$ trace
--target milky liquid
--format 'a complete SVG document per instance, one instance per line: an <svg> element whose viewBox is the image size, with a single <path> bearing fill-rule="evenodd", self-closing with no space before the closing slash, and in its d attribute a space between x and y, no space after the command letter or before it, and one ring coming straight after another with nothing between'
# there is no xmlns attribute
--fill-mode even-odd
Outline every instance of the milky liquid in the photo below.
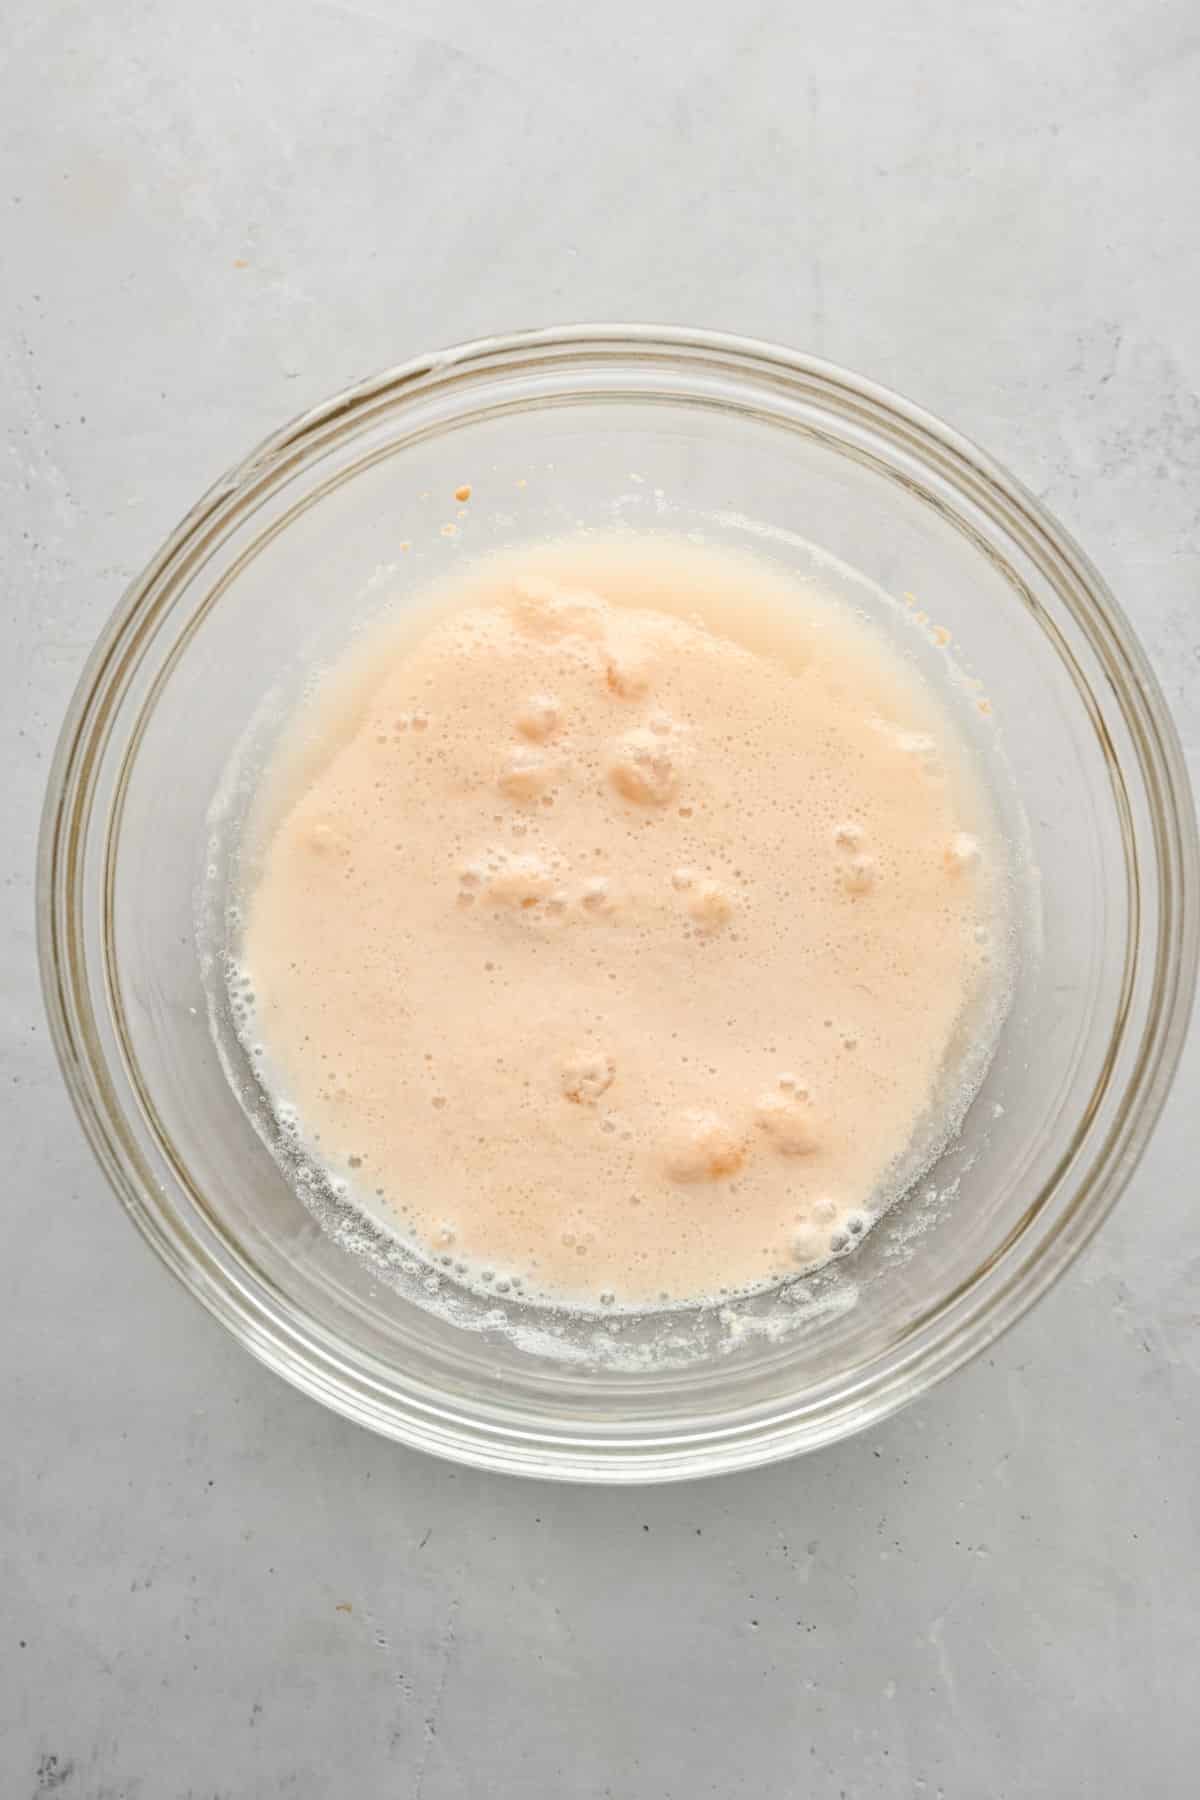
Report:
<svg viewBox="0 0 1200 1800"><path fill-rule="evenodd" d="M545 544L480 563L352 654L288 735L261 791L255 880L243 902L242 980L256 995L254 1028L277 1104L295 1118L311 1155L464 1282L571 1304L644 1305L744 1291L818 1265L849 1247L931 1156L978 1082L1003 1009L1006 870L988 799L950 713L905 658L871 627L759 562L657 539Z"/></svg>

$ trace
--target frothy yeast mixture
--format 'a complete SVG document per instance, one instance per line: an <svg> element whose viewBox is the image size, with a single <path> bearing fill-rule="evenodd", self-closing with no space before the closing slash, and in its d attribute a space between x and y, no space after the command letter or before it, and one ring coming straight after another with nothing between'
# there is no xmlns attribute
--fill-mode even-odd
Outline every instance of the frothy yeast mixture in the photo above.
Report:
<svg viewBox="0 0 1200 1800"><path fill-rule="evenodd" d="M988 803L948 713L900 652L855 616L754 560L657 539L550 544L478 563L336 673L277 759L241 949L269 1081L320 1161L460 1277L566 1303L639 1305L739 1291L818 1264L852 1245L966 1099L1001 980L998 925L1003 872Z"/></svg>

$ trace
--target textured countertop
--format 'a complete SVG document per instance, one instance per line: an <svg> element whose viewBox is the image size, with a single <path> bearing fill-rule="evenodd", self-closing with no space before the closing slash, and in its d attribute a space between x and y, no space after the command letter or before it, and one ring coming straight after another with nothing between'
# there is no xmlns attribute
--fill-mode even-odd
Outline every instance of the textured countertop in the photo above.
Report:
<svg viewBox="0 0 1200 1800"><path fill-rule="evenodd" d="M138 0L8 0L0 26L0 646L6 685L0 716L0 1121L5 1149L5 1249L0 1261L0 1795L5 1800L463 1799L494 1795L625 1800L1184 1796L1196 1792L1200 1487L1200 1049L1195 1034L1161 1127L1119 1210L1063 1283L990 1354L880 1429L814 1458L712 1483L638 1492L539 1487L455 1469L367 1436L282 1385L183 1295L122 1218L75 1126L47 1039L34 966L32 868L37 811L57 726L91 641L126 583L207 483L274 425L356 377L435 345L496 329L590 317L674 320L781 338L890 383L976 437L1044 497L1098 561L1143 636L1200 779L1200 37L1194 0L938 0L565 7L540 0L263 0L174 6Z"/></svg>

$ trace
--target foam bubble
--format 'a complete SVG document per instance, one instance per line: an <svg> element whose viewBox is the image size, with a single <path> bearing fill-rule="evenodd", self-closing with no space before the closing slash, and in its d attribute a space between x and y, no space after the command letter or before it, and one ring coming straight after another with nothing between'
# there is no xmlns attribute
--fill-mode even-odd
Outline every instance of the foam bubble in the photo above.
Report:
<svg viewBox="0 0 1200 1800"><path fill-rule="evenodd" d="M680 771L677 756L659 735L643 727L636 727L616 741L609 756L609 774L615 788L626 799L638 805L660 807L666 806L679 789Z"/></svg>
<svg viewBox="0 0 1200 1800"><path fill-rule="evenodd" d="M663 1165L673 1181L688 1183L717 1180L734 1174L744 1161L745 1147L743 1137L728 1120L710 1108L689 1108L681 1112L671 1121L663 1141Z"/></svg>

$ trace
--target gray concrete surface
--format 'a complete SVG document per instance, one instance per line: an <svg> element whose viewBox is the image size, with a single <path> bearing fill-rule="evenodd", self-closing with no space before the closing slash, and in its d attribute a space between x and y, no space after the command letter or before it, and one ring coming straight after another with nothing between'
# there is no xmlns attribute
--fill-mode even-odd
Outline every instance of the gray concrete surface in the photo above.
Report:
<svg viewBox="0 0 1200 1800"><path fill-rule="evenodd" d="M1200 1524L1200 1052L1194 1039L1171 1106L1124 1203L1081 1264L993 1353L884 1428L812 1460L711 1484L636 1493L550 1489L458 1471L367 1437L281 1385L181 1294L119 1215L74 1125L46 1037L35 976L31 876L35 827L51 742L90 641L126 582L207 482L275 423L357 376L431 345L492 329L589 316L681 320L779 337L876 375L973 433L1032 485L1091 548L1144 635L1200 778L1200 30L1194 0L860 0L856 6L623 0L581 9L534 0L263 0L170 6L139 0L8 0L0 20L0 532L3 544L0 1017L5 1222L0 1274L0 1800L391 1799L511 1795L623 1800L1185 1796L1197 1792L1197 1529Z"/></svg>

